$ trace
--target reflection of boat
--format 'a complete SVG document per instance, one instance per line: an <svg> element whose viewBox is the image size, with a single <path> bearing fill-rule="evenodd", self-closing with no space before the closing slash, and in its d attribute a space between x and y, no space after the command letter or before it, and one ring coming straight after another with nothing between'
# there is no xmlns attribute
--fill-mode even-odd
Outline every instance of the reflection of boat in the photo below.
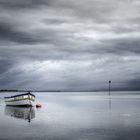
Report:
<svg viewBox="0 0 140 140"><path fill-rule="evenodd" d="M5 106L5 115L6 115L20 119L28 120L28 122L31 122L31 119L35 118L35 111L33 107L21 107L23 108L19 107Z"/></svg>
<svg viewBox="0 0 140 140"><path fill-rule="evenodd" d="M15 96L5 97L5 101L6 105L15 106L33 106L35 101L35 95L34 95L29 92L28 93L16 95Z"/></svg>

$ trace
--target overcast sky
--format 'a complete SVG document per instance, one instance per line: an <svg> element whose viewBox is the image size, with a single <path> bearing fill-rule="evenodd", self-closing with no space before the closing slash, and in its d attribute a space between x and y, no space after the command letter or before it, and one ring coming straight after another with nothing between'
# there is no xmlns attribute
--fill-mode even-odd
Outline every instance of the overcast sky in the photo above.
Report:
<svg viewBox="0 0 140 140"><path fill-rule="evenodd" d="M97 90L108 89L108 81L112 79L112 87L115 89L124 89L129 90L140 89L140 0L0 0L0 89L25 89L48 90Z"/></svg>

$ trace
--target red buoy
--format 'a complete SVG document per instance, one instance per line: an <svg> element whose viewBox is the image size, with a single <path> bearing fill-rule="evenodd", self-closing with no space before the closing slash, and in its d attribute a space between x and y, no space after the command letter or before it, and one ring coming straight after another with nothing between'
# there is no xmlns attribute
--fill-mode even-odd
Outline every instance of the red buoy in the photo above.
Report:
<svg viewBox="0 0 140 140"><path fill-rule="evenodd" d="M40 104L36 104L36 108L41 108L43 106Z"/></svg>

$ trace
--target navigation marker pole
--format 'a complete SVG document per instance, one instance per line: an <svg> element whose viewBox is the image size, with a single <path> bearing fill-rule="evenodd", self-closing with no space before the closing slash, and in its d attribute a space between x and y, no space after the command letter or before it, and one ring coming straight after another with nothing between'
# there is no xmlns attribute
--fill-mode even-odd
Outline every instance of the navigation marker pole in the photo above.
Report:
<svg viewBox="0 0 140 140"><path fill-rule="evenodd" d="M111 85L111 80L109 80L109 95L110 97Z"/></svg>

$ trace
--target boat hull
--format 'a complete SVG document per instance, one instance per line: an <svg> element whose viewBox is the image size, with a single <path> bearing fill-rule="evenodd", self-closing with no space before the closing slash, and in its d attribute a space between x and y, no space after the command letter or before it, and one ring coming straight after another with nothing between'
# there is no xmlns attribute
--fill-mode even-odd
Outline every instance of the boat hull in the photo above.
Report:
<svg viewBox="0 0 140 140"><path fill-rule="evenodd" d="M8 106L34 106L34 101L32 101L28 99L27 100L13 101L5 101L5 104Z"/></svg>
<svg viewBox="0 0 140 140"><path fill-rule="evenodd" d="M5 104L8 106L34 106L35 105L34 101L35 103L35 96L32 94L26 93L28 94L23 94L9 97L5 97Z"/></svg>

